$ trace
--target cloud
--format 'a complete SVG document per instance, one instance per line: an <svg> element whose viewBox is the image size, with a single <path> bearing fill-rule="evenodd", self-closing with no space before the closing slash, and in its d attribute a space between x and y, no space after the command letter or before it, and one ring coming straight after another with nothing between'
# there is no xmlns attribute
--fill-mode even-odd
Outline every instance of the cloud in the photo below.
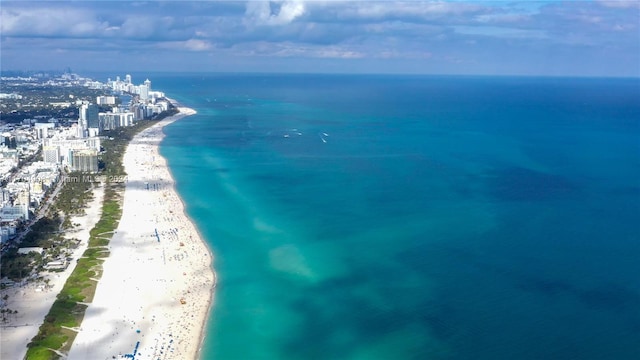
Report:
<svg viewBox="0 0 640 360"><path fill-rule="evenodd" d="M400 21L410 23L446 23L463 21L473 15L491 12L492 10L486 6L472 3L436 1L348 1L344 2L308 2L308 17L311 21L324 22L376 23L391 21Z"/></svg>
<svg viewBox="0 0 640 360"><path fill-rule="evenodd" d="M146 16L140 17L128 17L120 27L120 35L121 35L127 38L138 38L136 39L152 38L160 31L167 28L171 22L171 18L167 17L159 18L154 18Z"/></svg>
<svg viewBox="0 0 640 360"><path fill-rule="evenodd" d="M409 50L410 51L389 50L385 50L371 56L382 59L420 59L424 60L432 58L434 56L431 52L424 50L413 51Z"/></svg>
<svg viewBox="0 0 640 360"><path fill-rule="evenodd" d="M234 47L233 51L238 54L246 56L256 56L267 57L271 56L289 58L322 58L345 59L351 59L364 58L366 54L347 46L340 46L336 45L326 46L304 45L288 42L275 43L260 41L260 42L240 44Z"/></svg>
<svg viewBox="0 0 640 360"><path fill-rule="evenodd" d="M86 37L97 36L109 27L108 23L98 20L92 12L84 9L70 8L65 7L59 8L9 8L5 5L0 12L1 23L0 28L3 37L9 36L26 37L32 36L39 37L53 37L57 36L76 37Z"/></svg>
<svg viewBox="0 0 640 360"><path fill-rule="evenodd" d="M194 52L200 52L209 51L215 48L209 41L198 39L190 39L183 41L173 41L159 42L152 45L148 44L144 47L146 51L153 50L153 48L160 49L174 50Z"/></svg>
<svg viewBox="0 0 640 360"><path fill-rule="evenodd" d="M638 11L629 11L627 7L609 6L603 6L599 3L581 2L574 4L552 3L540 9L539 13L532 16L532 22L528 26L544 30L549 36L549 41L569 45L590 46L604 48L613 45L627 47L638 50L640 43L640 37L638 31Z"/></svg>
<svg viewBox="0 0 640 360"><path fill-rule="evenodd" d="M563 53L562 61L582 62L587 58L599 59L608 53L609 58L624 59L626 72L638 72L637 64L640 60L640 36L638 20L639 1L548 2L510 1L310 1L288 0L284 1L149 1L145 2L113 1L74 2L58 1L36 2L3 1L0 10L0 35L3 64L20 64L20 57L35 51L36 44L40 53L66 51L70 57L103 54L105 59L111 56L144 53L151 57L161 51L163 57L173 50L182 50L184 60L205 52L214 56L222 55L248 62L253 57L259 57L262 64L268 56L277 59L316 59L367 60L382 64L386 61L442 62L490 67L512 60L514 68L526 66L533 58L559 51ZM602 64L603 72L614 65Z"/></svg>
<svg viewBox="0 0 640 360"><path fill-rule="evenodd" d="M597 1L601 6L615 8L620 8L624 9L633 8L640 9L640 2L637 0L597 0Z"/></svg>
<svg viewBox="0 0 640 360"><path fill-rule="evenodd" d="M290 57L301 57L322 58L345 59L356 59L365 57L365 54L354 50L338 46L330 46L312 47L295 45L281 48L281 49L273 54L277 56Z"/></svg>
<svg viewBox="0 0 640 360"><path fill-rule="evenodd" d="M212 45L207 41L205 41L197 39L190 39L182 43L184 47L184 48L191 51L204 51L212 49Z"/></svg>
<svg viewBox="0 0 640 360"><path fill-rule="evenodd" d="M543 31L532 29L521 29L505 27L489 26L456 26L455 31L459 34L479 35L481 36L506 39L545 39L549 36Z"/></svg>
<svg viewBox="0 0 640 360"><path fill-rule="evenodd" d="M583 38L582 43L615 42L620 40L607 38L606 31L637 38L637 14L624 9L638 2L608 1L600 3L549 3L532 7L525 3L507 3L424 1L383 2L341 1L318 2L286 1L282 2L250 1L245 3L191 2L149 2L140 7L140 3L115 2L100 6L95 3L74 3L73 7L65 3L48 3L42 8L26 8L13 2L5 2L1 11L2 37L94 38L101 39L141 40L162 42L198 39L228 47L245 42L251 43L256 41L335 45L350 41L395 38L398 44L415 42L426 43L445 37L462 36L483 36L508 39L533 37L568 43Z"/></svg>
<svg viewBox="0 0 640 360"><path fill-rule="evenodd" d="M475 20L480 24L485 24L494 25L498 24L511 25L516 25L529 22L531 18L528 14L516 13L494 13L490 14L482 14L475 17Z"/></svg>
<svg viewBox="0 0 640 360"><path fill-rule="evenodd" d="M250 26L258 26L262 25L277 26L281 26L289 24L301 16L305 13L305 5L299 1L289 1L281 3L277 3L262 1L248 1L246 5L245 19L245 23Z"/></svg>

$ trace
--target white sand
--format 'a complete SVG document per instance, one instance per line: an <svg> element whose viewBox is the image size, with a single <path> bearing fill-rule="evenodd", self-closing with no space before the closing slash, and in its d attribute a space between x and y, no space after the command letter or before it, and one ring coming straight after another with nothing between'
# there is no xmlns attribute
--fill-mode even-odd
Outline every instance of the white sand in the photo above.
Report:
<svg viewBox="0 0 640 360"><path fill-rule="evenodd" d="M25 285L7 289L0 292L0 297L9 296L7 308L18 311L18 315L9 317L10 321L1 325L0 330L0 359L23 359L27 350L27 345L37 333L39 328L54 302L58 293L62 290L65 282L76 266L76 261L84 252L88 246L89 232L100 218L104 191L103 186L93 189L93 200L89 202L84 215L70 218L72 224L79 223L79 227L65 233L64 237L68 239L75 238L81 240L80 246L73 251L73 259L65 271L57 273L42 272L43 279L49 279L49 287L45 286L45 282L29 283Z"/></svg>
<svg viewBox="0 0 640 360"><path fill-rule="evenodd" d="M164 159L158 154L158 145L163 137L162 127L184 116L195 114L193 110L181 107L178 115L168 118L138 134L130 143L124 156L124 162L127 178L122 217L117 230L110 243L111 253L103 265L104 271L92 303L88 307L80 331L73 344L67 359L93 360L108 359L133 352L139 341L136 359L193 359L197 358L215 284L211 254L192 223L185 214L183 205L174 188L174 183Z"/></svg>

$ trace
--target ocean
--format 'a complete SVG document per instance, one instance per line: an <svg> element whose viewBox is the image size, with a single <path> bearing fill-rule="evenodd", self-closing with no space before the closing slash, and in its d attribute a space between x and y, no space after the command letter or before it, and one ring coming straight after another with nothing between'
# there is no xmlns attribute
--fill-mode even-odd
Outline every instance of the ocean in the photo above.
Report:
<svg viewBox="0 0 640 360"><path fill-rule="evenodd" d="M201 359L640 359L640 79L347 75L217 74L145 74L156 88L199 113L166 127L161 152L167 159L188 212L214 253L218 284Z"/></svg>

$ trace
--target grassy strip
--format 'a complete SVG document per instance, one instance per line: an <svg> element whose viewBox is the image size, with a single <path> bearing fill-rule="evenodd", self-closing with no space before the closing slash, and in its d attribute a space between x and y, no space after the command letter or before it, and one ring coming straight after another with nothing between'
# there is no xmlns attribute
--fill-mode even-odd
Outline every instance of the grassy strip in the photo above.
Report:
<svg viewBox="0 0 640 360"><path fill-rule="evenodd" d="M121 218L124 183L106 182L105 187L105 193L101 217L94 227L90 232L89 245L62 289L40 328L38 333L28 345L26 360L52 360L61 358L53 349L67 354L77 333L63 327L75 328L80 327L87 307L84 303L92 301L97 285L93 279L99 279L102 274L102 262L110 254L106 248ZM122 158L127 145L135 134L152 125L156 121L140 121L135 126L115 129L106 135L114 140L104 141L105 153L102 159L107 166L104 173L108 181L113 176L124 175Z"/></svg>

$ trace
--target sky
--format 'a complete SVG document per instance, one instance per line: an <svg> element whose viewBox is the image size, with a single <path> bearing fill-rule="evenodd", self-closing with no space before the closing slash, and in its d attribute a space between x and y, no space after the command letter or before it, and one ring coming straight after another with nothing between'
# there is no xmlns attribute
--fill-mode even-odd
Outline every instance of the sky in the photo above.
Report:
<svg viewBox="0 0 640 360"><path fill-rule="evenodd" d="M402 73L480 75L608 76L640 77L640 0L576 1L341 1L71 1L2 1L0 5L0 66L1 70L61 70L69 68L78 73L85 71L258 72Z"/></svg>

